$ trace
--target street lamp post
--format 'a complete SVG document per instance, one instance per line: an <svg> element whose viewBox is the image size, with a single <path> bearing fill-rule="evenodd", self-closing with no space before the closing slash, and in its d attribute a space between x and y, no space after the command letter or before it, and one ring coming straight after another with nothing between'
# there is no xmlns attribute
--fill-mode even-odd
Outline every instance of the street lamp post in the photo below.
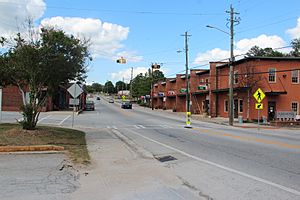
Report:
<svg viewBox="0 0 300 200"><path fill-rule="evenodd" d="M229 33L218 28L210 25L207 25L206 27L215 29L220 31L230 36L230 57L229 66L230 64L229 71L229 96L228 94L229 100L229 125L233 126L234 116L234 104L233 93L234 75L234 71L233 67L234 59L233 47L234 35L234 23L239 21L238 19L234 19L234 14L240 14L235 12L234 11L234 10L232 6L230 7L230 11L225 11L229 13L230 13L230 33Z"/></svg>

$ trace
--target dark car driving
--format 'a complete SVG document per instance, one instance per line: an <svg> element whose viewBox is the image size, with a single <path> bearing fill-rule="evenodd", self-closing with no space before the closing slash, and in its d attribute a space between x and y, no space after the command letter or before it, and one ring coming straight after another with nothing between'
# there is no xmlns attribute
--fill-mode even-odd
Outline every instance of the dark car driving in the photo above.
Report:
<svg viewBox="0 0 300 200"><path fill-rule="evenodd" d="M94 111L95 109L94 101L92 101L88 100L87 102L86 100L86 105L85 110L89 111L88 110Z"/></svg>
<svg viewBox="0 0 300 200"><path fill-rule="evenodd" d="M132 109L132 103L128 101L124 101L123 103L122 101L121 108L126 109Z"/></svg>

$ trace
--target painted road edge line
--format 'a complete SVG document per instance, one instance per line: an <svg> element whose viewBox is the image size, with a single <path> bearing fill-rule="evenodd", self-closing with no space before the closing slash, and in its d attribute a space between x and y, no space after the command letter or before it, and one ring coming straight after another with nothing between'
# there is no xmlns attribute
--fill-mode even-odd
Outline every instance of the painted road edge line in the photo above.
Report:
<svg viewBox="0 0 300 200"><path fill-rule="evenodd" d="M69 115L65 118L58 124L59 126L63 124L67 119L71 117L71 115Z"/></svg>
<svg viewBox="0 0 300 200"><path fill-rule="evenodd" d="M44 120L47 119L53 115L48 115L48 116L41 118L43 119L38 120L37 124L38 123L40 123Z"/></svg>
<svg viewBox="0 0 300 200"><path fill-rule="evenodd" d="M290 188L284 186L258 177L233 169L216 163L206 160L200 158L196 156L192 155L168 145L157 141L142 135L138 133L132 131L132 133L141 137L147 140L165 147L169 149L179 153L195 160L211 165L216 167L239 175L256 181L272 186L287 192L300 196L300 191Z"/></svg>

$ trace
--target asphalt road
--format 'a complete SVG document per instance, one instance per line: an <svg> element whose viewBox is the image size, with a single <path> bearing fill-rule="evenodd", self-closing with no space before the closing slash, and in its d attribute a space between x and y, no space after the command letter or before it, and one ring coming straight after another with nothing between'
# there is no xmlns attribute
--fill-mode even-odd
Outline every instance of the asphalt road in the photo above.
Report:
<svg viewBox="0 0 300 200"><path fill-rule="evenodd" d="M173 156L175 160L162 163L180 177L186 185L196 188L204 194L213 199L300 199L300 130L271 129L246 129L201 122L192 122L193 129L184 129L184 119L166 111L162 112L139 107L134 105L132 110L122 109L118 103L109 103L103 98L96 102L96 110L84 112L74 116L74 128L109 129L124 135L132 140L138 145L144 148L157 157ZM42 113L39 123L67 127L71 127L73 114L68 112L55 113ZM5 112L2 117L2 121L9 121L17 118L14 114Z"/></svg>

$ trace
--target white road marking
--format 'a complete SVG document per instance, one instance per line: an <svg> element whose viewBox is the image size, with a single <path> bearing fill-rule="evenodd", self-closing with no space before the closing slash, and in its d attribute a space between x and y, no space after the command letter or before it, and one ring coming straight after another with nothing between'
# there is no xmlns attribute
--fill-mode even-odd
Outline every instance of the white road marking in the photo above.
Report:
<svg viewBox="0 0 300 200"><path fill-rule="evenodd" d="M71 115L69 115L58 124L59 126L63 124L67 119L71 117Z"/></svg>
<svg viewBox="0 0 300 200"><path fill-rule="evenodd" d="M137 129L139 129L141 128L137 125L135 125L133 126Z"/></svg>
<svg viewBox="0 0 300 200"><path fill-rule="evenodd" d="M117 130L119 129L115 126L112 126L113 129Z"/></svg>
<svg viewBox="0 0 300 200"><path fill-rule="evenodd" d="M236 170L219 164L200 158L196 156L192 155L168 145L157 141L147 137L135 132L132 132L132 133L141 137L147 140L157 144L174 151L179 153L190 158L209 165L228 171L253 180L272 186L287 192L300 196L300 191L290 188L284 186L255 176Z"/></svg>
<svg viewBox="0 0 300 200"><path fill-rule="evenodd" d="M140 128L145 129L146 127L142 125L136 125Z"/></svg>
<svg viewBox="0 0 300 200"><path fill-rule="evenodd" d="M40 121L39 119L37 123L39 123L46 119L47 119L53 115L49 115L45 117L40 119Z"/></svg>

